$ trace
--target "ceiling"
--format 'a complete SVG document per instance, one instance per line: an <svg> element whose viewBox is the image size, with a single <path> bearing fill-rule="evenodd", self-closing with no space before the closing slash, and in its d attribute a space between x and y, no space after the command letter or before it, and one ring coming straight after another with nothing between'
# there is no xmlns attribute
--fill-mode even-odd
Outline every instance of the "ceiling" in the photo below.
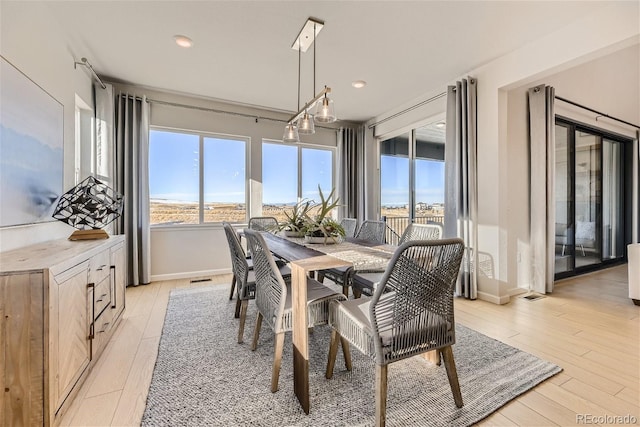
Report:
<svg viewBox="0 0 640 427"><path fill-rule="evenodd" d="M425 94L443 92L446 84L484 64L564 26L586 14L594 13L607 2L579 1L469 1L279 1L49 1L43 2L60 26L74 55L87 58L99 75L109 80L290 112L297 111L298 52L290 48L307 18L313 17L326 22L316 41L316 93L325 85L330 86L339 119L360 122L375 117ZM302 55L301 106L313 96L313 48ZM193 38L194 46L187 49L178 47L172 38L178 33ZM366 80L367 86L359 90L350 86L353 80Z"/></svg>

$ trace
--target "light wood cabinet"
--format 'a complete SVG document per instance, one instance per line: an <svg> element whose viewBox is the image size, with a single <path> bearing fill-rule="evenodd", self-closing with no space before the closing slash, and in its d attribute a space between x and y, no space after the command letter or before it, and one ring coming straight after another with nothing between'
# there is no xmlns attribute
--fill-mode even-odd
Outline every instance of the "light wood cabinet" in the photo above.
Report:
<svg viewBox="0 0 640 427"><path fill-rule="evenodd" d="M15 426L56 425L106 345L122 315L125 305L125 280L126 256L123 236L113 236L106 240L92 241L58 240L22 248L0 254L0 424Z"/></svg>

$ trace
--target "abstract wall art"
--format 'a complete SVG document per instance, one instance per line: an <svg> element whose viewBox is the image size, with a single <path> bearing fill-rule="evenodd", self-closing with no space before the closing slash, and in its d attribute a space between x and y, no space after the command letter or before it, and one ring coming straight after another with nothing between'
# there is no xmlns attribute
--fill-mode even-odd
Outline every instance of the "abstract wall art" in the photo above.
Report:
<svg viewBox="0 0 640 427"><path fill-rule="evenodd" d="M55 221L51 216L62 191L63 185L63 149L64 137L63 133L64 117L63 105L26 76L4 58L0 57L0 163L0 227Z"/></svg>

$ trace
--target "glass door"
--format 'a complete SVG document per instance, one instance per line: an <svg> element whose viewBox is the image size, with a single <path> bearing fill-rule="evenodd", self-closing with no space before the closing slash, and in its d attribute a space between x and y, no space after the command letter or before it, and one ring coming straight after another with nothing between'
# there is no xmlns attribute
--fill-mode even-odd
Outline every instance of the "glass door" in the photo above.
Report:
<svg viewBox="0 0 640 427"><path fill-rule="evenodd" d="M606 264L625 260L626 243L630 240L626 233L625 220L629 204L625 202L625 183L630 176L630 170L625 164L625 150L627 141L613 137L603 131L586 127L558 118L555 128L556 139L555 166L555 271L556 279L600 268Z"/></svg>

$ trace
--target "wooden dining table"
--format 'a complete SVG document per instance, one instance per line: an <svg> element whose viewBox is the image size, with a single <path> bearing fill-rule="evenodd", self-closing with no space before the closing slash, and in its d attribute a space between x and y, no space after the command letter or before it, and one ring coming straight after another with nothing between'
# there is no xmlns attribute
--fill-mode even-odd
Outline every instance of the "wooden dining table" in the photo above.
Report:
<svg viewBox="0 0 640 427"><path fill-rule="evenodd" d="M263 235L270 251L278 257L289 261L291 272L293 331L292 329L294 385L294 392L306 414L310 412L309 385L309 356L307 314L307 276L313 272L326 269L344 267L357 270L369 270L375 268L385 268L397 247L350 238L339 244L306 244L302 238L286 238L265 231Z"/></svg>

